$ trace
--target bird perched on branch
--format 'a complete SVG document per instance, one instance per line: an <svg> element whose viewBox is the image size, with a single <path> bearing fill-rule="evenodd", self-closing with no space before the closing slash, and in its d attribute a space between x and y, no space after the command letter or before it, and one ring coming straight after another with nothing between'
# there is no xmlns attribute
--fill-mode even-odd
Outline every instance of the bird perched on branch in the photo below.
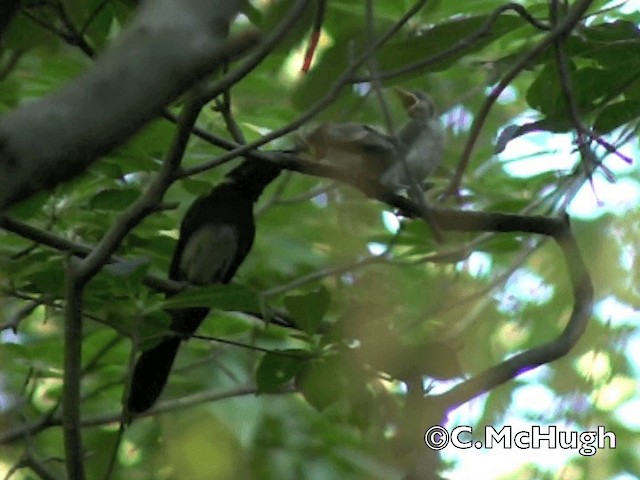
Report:
<svg viewBox="0 0 640 480"><path fill-rule="evenodd" d="M431 98L425 93L421 91L408 91L400 89L396 89L410 119L397 133L398 152L400 159L403 159L413 180L420 184L433 173L441 163L443 154L444 133ZM383 174L380 182L391 188L408 187L411 181L406 172L402 160L393 163Z"/></svg>
<svg viewBox="0 0 640 480"><path fill-rule="evenodd" d="M413 180L419 185L437 169L442 159L444 134L431 98L422 91L409 91L397 88L396 93L400 99L410 119L394 136L389 136L368 125L353 123L327 123L318 126L307 135L303 135L303 140L313 158L319 161L325 161L346 171L356 169L366 177L378 180L382 185L395 190L408 188Z"/></svg>
<svg viewBox="0 0 640 480"><path fill-rule="evenodd" d="M252 247L255 234L253 207L263 190L280 172L280 168L272 164L255 160L247 160L227 174L225 181L216 187L210 193L196 199L187 211L181 223L179 238L174 251L168 278L177 281L185 281L195 285L228 284ZM168 310L172 318L170 328L175 334L164 337L157 345L141 354L135 365L128 400L128 410L133 413L144 412L152 406L160 395L166 383L174 360L182 340L192 335L208 314L209 307L193 307Z"/></svg>

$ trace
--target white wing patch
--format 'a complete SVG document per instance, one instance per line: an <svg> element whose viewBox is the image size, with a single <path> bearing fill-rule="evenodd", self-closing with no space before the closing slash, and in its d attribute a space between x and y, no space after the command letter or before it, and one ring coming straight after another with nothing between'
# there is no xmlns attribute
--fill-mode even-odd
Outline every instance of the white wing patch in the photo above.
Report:
<svg viewBox="0 0 640 480"><path fill-rule="evenodd" d="M235 256L238 244L237 240L238 236L235 228L229 225L211 224L206 224L196 231L192 233L183 250L180 261L180 270L183 278L194 284L206 284L219 282L230 266Z"/></svg>

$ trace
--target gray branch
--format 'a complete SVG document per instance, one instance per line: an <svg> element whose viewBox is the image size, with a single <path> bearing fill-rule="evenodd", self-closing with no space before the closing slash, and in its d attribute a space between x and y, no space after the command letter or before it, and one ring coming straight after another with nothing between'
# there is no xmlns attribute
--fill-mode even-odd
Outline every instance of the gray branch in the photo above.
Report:
<svg viewBox="0 0 640 480"><path fill-rule="evenodd" d="M0 118L0 210L41 190L52 187L82 173L90 164L126 141L147 122L161 113L162 108L215 69L223 60L241 53L256 43L259 37L255 31L227 39L228 24L239 10L240 0L157 0L144 3L136 17L109 49L83 74L61 89L45 97L28 103Z"/></svg>

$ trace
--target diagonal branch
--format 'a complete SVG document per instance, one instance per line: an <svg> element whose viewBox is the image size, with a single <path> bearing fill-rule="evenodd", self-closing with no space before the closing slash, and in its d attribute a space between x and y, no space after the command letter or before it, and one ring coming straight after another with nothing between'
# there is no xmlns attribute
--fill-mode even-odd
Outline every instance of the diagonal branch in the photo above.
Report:
<svg viewBox="0 0 640 480"><path fill-rule="evenodd" d="M95 160L123 143L149 121L160 113L162 108L219 66L224 61L245 51L257 42L256 32L246 32L227 40L227 25L239 9L239 1L187 0L178 3L173 0L145 2L135 19L112 46L82 75L57 92L24 105L0 118L0 211L44 188L49 188L80 174Z"/></svg>
<svg viewBox="0 0 640 480"><path fill-rule="evenodd" d="M490 35L493 27L496 22L501 15L510 10L514 11L536 28L540 30L549 30L548 26L537 20L521 5L512 2L507 4L497 7L489 16L485 22L479 29L457 41L457 42L441 51L424 59L408 64L394 70L382 72L378 75L379 80L388 80L422 70L434 65L464 50L473 46L480 40ZM371 76L363 76L350 79L354 83L366 82L372 80Z"/></svg>
<svg viewBox="0 0 640 480"><path fill-rule="evenodd" d="M0 228L13 233L42 245L82 258L92 253L93 247L75 242L17 220L5 215L0 215ZM152 289L166 293L176 293L182 290L184 286L179 282L174 281L147 274L142 278L145 285ZM109 263L125 263L131 261L124 258L113 255L108 260Z"/></svg>
<svg viewBox="0 0 640 480"><path fill-rule="evenodd" d="M20 6L20 0L3 0L3 2L0 2L0 42L8 29L12 21Z"/></svg>
<svg viewBox="0 0 640 480"><path fill-rule="evenodd" d="M583 15L593 2L593 0L580 0L574 4L565 17L533 48L525 55L511 68L491 91L474 120L464 149L454 175L445 191L445 195L452 195L457 193L464 173L471 159L471 155L486 120L493 105L504 90L521 72L525 70L532 60L542 53L558 38L570 32L581 19Z"/></svg>
<svg viewBox="0 0 640 480"><path fill-rule="evenodd" d="M411 8L391 27L379 38L365 49L338 78L328 89L326 94L293 122L288 125L272 131L253 142L238 146L224 154L210 161L182 171L179 177L184 177L203 172L241 156L246 156L259 147L285 135L297 129L332 104L338 97L345 86L350 83L350 78L357 69L366 62L372 53L376 51L398 32L406 22L426 4L428 0L417 0ZM227 88L229 82L223 77L215 88L220 89ZM232 71L229 75L233 75Z"/></svg>

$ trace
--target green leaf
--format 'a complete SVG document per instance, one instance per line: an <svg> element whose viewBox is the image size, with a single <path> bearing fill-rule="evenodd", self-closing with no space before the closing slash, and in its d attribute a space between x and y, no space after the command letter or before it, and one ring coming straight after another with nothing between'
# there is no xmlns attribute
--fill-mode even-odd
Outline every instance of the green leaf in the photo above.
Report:
<svg viewBox="0 0 640 480"><path fill-rule="evenodd" d="M155 347L162 339L164 335L173 333L170 331L171 318L167 312L162 310L143 316L142 321L135 319L130 319L131 321L136 320L137 333L139 341L139 346L140 350L145 351Z"/></svg>
<svg viewBox="0 0 640 480"><path fill-rule="evenodd" d="M574 35L566 42L565 47L568 55L595 60L603 66L621 66L637 58L640 54L640 31L634 23L624 20L619 20L600 24L581 29L579 35Z"/></svg>
<svg viewBox="0 0 640 480"><path fill-rule="evenodd" d="M446 50L463 38L482 28L490 16L482 15L443 22L427 30L418 36L414 35L407 36L399 40L390 41L381 49L379 57L380 66L383 71L393 70L438 54ZM447 56L436 63L412 73L412 75L423 75L425 71L442 71L455 64L463 57L471 54L480 50L490 43L517 28L524 26L524 22L520 17L510 14L505 14L498 17L487 35L476 41L452 55Z"/></svg>
<svg viewBox="0 0 640 480"><path fill-rule="evenodd" d="M594 107L599 105L616 97L621 93L637 79L639 78L638 70L640 67L640 61L632 58L623 65L621 65L614 69L594 68L583 68L579 69L572 75L571 80L573 94L579 109L581 113L588 113L592 111Z"/></svg>
<svg viewBox="0 0 640 480"><path fill-rule="evenodd" d="M317 62L309 72L302 78L293 94L292 99L294 104L298 110L303 111L311 104L315 103L327 93L327 86L332 84L343 73L347 67L349 59L348 55L342 45L336 45L326 49L320 53L317 53L318 57ZM354 94L348 90L343 90L336 102L338 105L346 103Z"/></svg>
<svg viewBox="0 0 640 480"><path fill-rule="evenodd" d="M259 393L274 393L280 391L284 385L292 379L302 367L304 358L308 355L308 352L301 350L291 349L286 350L270 352L263 356L256 373L256 380Z"/></svg>
<svg viewBox="0 0 640 480"><path fill-rule="evenodd" d="M228 337L240 335L255 330L255 325L251 320L242 315L238 315L233 313L217 312L213 321L207 322L203 325L204 334L214 337Z"/></svg>
<svg viewBox="0 0 640 480"><path fill-rule="evenodd" d="M18 219L27 220L33 217L42 211L43 207L50 198L50 192L46 191L41 191L20 202L11 208L11 215Z"/></svg>
<svg viewBox="0 0 640 480"><path fill-rule="evenodd" d="M287 296L284 301L286 309L296 322L307 334L312 335L317 332L328 309L331 301L331 296L326 288L322 287L304 294L292 295Z"/></svg>
<svg viewBox="0 0 640 480"><path fill-rule="evenodd" d="M433 247L435 244L433 240L433 234L431 229L422 221L415 220L413 221L408 221L404 222L402 231L399 239L402 245L407 245L425 247Z"/></svg>
<svg viewBox="0 0 640 480"><path fill-rule="evenodd" d="M342 363L339 355L332 355L307 362L299 372L296 378L296 385L306 400L318 410L323 410L335 403L346 394L348 386L344 380Z"/></svg>
<svg viewBox="0 0 640 480"><path fill-rule="evenodd" d="M64 296L64 291L65 279L63 265L63 260L60 258L50 258L49 252L35 252L30 255L30 261L24 264L24 268L20 268L20 275L24 275L24 278L28 280L38 292L45 293L55 296ZM41 261L35 260L41 257Z"/></svg>
<svg viewBox="0 0 640 480"><path fill-rule="evenodd" d="M18 14L11 23L4 40L7 48L17 51L24 51L40 45L46 45L50 46L57 45L59 41L57 37L50 31L40 27L33 21L23 14Z"/></svg>
<svg viewBox="0 0 640 480"><path fill-rule="evenodd" d="M172 123L162 120L158 120L147 125L123 147L119 151L121 155L127 153L138 165L142 159L154 158L160 158L170 146L175 127Z"/></svg>
<svg viewBox="0 0 640 480"><path fill-rule="evenodd" d="M565 103L561 95L560 87L558 82L559 74L555 61L549 61L541 70L536 78L531 84L527 92L526 97L527 101L532 108L534 108L548 116L553 116L558 112L566 112Z"/></svg>
<svg viewBox="0 0 640 480"><path fill-rule="evenodd" d="M140 193L139 189L133 188L124 188L120 189L106 189L98 193L90 200L89 205L92 209L121 211L127 207L139 197Z"/></svg>
<svg viewBox="0 0 640 480"><path fill-rule="evenodd" d="M619 127L636 119L640 116L640 100L628 100L609 105L602 110L596 119L594 126L595 130L600 134L606 134Z"/></svg>
<svg viewBox="0 0 640 480"><path fill-rule="evenodd" d="M300 42L309 38L308 33L316 12L315 6L318 2L316 0L308 7L304 9L302 14L293 25L289 29L286 34L277 44L274 50L276 53L289 51ZM283 19L293 7L294 0L282 0L274 2L269 2L269 7L264 13L261 28L266 32L276 28Z"/></svg>
<svg viewBox="0 0 640 480"><path fill-rule="evenodd" d="M260 303L255 293L250 289L241 285L231 284L233 285L215 285L193 288L188 289L166 300L163 304L165 308L183 308L200 306L230 311L260 311Z"/></svg>
<svg viewBox="0 0 640 480"><path fill-rule="evenodd" d="M515 235L495 235L483 242L477 247L477 251L484 251L491 254L503 253L510 253L518 251L522 248L522 241L518 239Z"/></svg>
<svg viewBox="0 0 640 480"><path fill-rule="evenodd" d="M92 19L90 23L86 25L86 33L92 43L98 50L102 50L108 43L114 18L114 10L112 7L112 2L105 3L103 0L88 0L87 12L80 21L82 25L86 24L88 18Z"/></svg>

